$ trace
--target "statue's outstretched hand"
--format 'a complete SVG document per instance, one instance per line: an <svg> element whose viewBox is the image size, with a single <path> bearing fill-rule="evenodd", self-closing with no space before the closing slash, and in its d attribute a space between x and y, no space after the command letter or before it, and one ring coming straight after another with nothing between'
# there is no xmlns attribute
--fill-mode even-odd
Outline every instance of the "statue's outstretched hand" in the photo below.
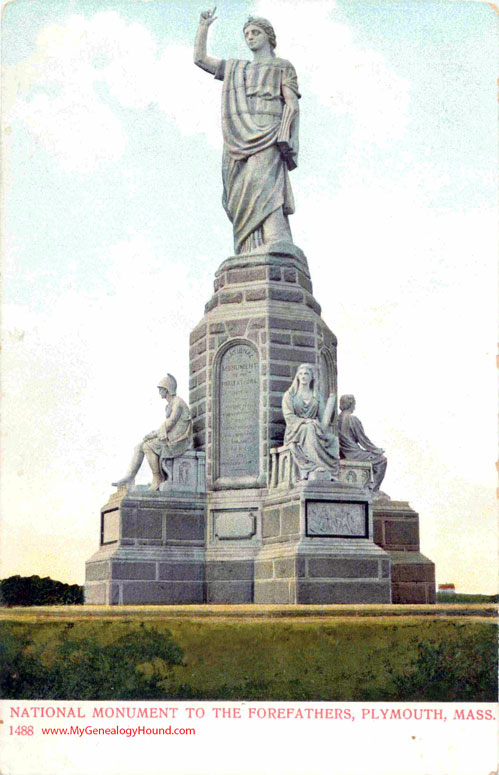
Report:
<svg viewBox="0 0 499 775"><path fill-rule="evenodd" d="M208 27L214 22L217 17L214 15L216 10L216 5L212 10L208 10L201 13L200 18L200 25Z"/></svg>

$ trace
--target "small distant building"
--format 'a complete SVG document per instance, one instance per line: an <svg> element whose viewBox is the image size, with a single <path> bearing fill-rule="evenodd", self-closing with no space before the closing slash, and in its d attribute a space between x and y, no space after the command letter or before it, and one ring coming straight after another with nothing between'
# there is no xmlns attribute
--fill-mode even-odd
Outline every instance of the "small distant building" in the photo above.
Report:
<svg viewBox="0 0 499 775"><path fill-rule="evenodd" d="M452 584L439 584L438 587L438 593L441 594L455 594L455 585L451 583Z"/></svg>

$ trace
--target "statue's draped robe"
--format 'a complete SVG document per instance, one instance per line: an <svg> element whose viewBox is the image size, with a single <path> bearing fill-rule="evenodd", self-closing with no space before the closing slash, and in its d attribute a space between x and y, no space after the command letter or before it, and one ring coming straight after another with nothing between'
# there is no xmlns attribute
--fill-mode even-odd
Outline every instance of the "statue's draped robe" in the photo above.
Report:
<svg viewBox="0 0 499 775"><path fill-rule="evenodd" d="M224 145L222 169L223 185L223 206L234 228L234 243L236 253L246 251L263 243L261 227L266 218L273 212L282 207L285 215L293 213L295 208L287 167L276 143L280 128L284 105L283 86L288 87L299 97L296 72L289 61L275 57L261 61L223 60L214 77L224 81L222 97L222 122ZM298 120L296 116L291 127L290 147L295 162L298 154Z"/></svg>
<svg viewBox="0 0 499 775"><path fill-rule="evenodd" d="M324 412L324 403L322 397L311 396L310 399L304 399L299 392L289 389L284 395L282 405L286 428L284 444L290 447L294 459L300 471L300 477L305 478L313 471L320 468L337 473L339 462L339 448L338 439L329 428L324 428L320 421Z"/></svg>
<svg viewBox="0 0 499 775"><path fill-rule="evenodd" d="M340 454L341 458L371 462L373 470L374 490L378 490L386 472L387 464L387 459L377 446L368 438L358 417L354 416L348 411L344 411L340 413L338 430L340 446Z"/></svg>
<svg viewBox="0 0 499 775"><path fill-rule="evenodd" d="M165 414L167 415L165 420L157 431L157 437L144 443L160 457L160 469L162 470L163 461L180 456L185 452L192 448L192 422L191 413L189 407L181 397L176 395L166 407Z"/></svg>
<svg viewBox="0 0 499 775"><path fill-rule="evenodd" d="M341 457L348 459L375 462L380 462L384 457L380 451L366 435L361 422L358 417L348 412L341 412L339 420L339 439L340 443Z"/></svg>

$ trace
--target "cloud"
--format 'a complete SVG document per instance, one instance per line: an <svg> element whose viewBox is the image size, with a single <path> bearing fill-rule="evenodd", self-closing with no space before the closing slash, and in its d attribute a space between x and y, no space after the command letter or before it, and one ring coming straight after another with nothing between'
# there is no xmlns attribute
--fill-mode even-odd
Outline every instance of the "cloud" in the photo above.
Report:
<svg viewBox="0 0 499 775"><path fill-rule="evenodd" d="M168 121L175 122L184 134L204 133L215 147L219 142L219 113L213 110L213 102L221 87L195 68L192 61L192 50L185 46L159 47L147 29L139 23L127 23L116 11L104 11L87 18L77 15L70 17L62 25L52 24L43 28L38 36L35 52L20 64L5 69L6 90L5 94L6 120L14 129L22 126L29 134L33 143L54 157L67 172L90 173L103 164L116 162L121 158L127 143L126 127L116 108L144 111L151 104L158 104Z"/></svg>
<svg viewBox="0 0 499 775"><path fill-rule="evenodd" d="M20 100L12 117L23 122L35 145L40 147L47 153L57 158L64 168L71 172L84 172L91 171L102 163L115 162L121 157L126 143L126 133L121 123L111 110L98 100L94 94L89 91L84 102L78 102L67 93L59 97L52 98L44 94L39 94L29 101Z"/></svg>
<svg viewBox="0 0 499 775"><path fill-rule="evenodd" d="M20 64L5 69L7 122L15 129L21 126L28 132L33 144L52 156L67 172L84 174L94 172L99 166L117 162L125 151L128 139L125 124L116 107L143 112L151 104L157 104L167 120L176 124L184 135L204 134L213 147L220 145L219 112L212 107L220 98L220 85L192 65L192 48L178 45L159 46L144 24L127 22L117 11L102 11L90 17L74 15L61 24L49 24L39 32L35 52ZM337 114L352 118L351 142L386 143L402 135L406 124L409 99L409 84L390 69L381 55L357 45L348 26L332 19L330 2L309 3L306 13L286 0L274 0L270 17L276 22L280 51L291 58L301 76L302 89ZM264 1L255 6L258 13L267 14Z"/></svg>
<svg viewBox="0 0 499 775"><path fill-rule="evenodd" d="M128 139L125 122L116 108L121 108L143 112L152 104L158 105L167 121L175 123L184 135L204 134L213 148L220 145L219 111L212 108L220 100L220 85L192 65L192 48L178 45L159 46L144 24L127 22L117 11L102 11L90 17L74 15L61 24L48 24L39 33L34 53L20 64L5 69L5 98L7 121L14 129L22 127L27 131L35 148L40 147L70 173L93 173L99 166L117 162L125 151ZM331 3L315 2L307 5L307 13L285 0L274 0L271 15L276 24L280 50L291 58L301 76L302 89L337 114L352 117L351 142L386 143L403 134L407 117L409 94L408 83L390 70L380 54L357 46L349 26L331 19ZM257 3L257 12L265 13L265 3ZM312 55L310 41L314 42Z"/></svg>
<svg viewBox="0 0 499 775"><path fill-rule="evenodd" d="M303 93L310 90L320 103L331 108L334 113L352 117L352 140L383 144L403 136L407 122L409 103L409 82L389 68L383 56L374 50L361 47L355 42L351 27L333 20L334 4L320 1L294 5L287 0L272 0L271 6L264 0L260 0L255 7L257 15L269 16L276 28L279 53L292 61L296 68Z"/></svg>

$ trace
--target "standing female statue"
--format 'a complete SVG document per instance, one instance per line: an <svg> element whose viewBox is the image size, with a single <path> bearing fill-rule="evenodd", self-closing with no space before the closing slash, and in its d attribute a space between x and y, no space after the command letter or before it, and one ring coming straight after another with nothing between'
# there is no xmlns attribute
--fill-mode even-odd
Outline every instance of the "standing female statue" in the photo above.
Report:
<svg viewBox="0 0 499 775"><path fill-rule="evenodd" d="M336 404L336 396L331 393L326 404L319 390L314 367L310 364L301 364L290 387L283 396L282 407L286 426L284 444L289 446L294 460L299 470L300 478L305 479L318 472L328 472L332 480L337 478L339 469L339 446L338 437L332 432L330 424Z"/></svg>
<svg viewBox="0 0 499 775"><path fill-rule="evenodd" d="M216 18L214 10L202 12L195 44L194 57L195 64L224 82L222 97L222 124L224 147L222 168L223 186L223 206L234 228L234 244L236 253L248 252L261 245L281 240L293 242L287 216L296 210L287 170L297 167L298 140L298 102L299 94L296 73L290 62L275 56L276 38L273 27L266 19L249 17L243 29L246 42L253 54L253 62L242 60L219 60L207 55L207 38L209 28Z"/></svg>

